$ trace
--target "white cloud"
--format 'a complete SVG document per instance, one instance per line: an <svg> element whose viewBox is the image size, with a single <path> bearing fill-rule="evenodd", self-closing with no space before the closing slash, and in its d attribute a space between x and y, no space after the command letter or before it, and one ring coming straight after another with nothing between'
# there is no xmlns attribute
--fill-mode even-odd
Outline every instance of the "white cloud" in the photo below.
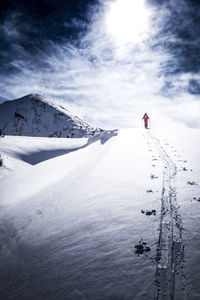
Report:
<svg viewBox="0 0 200 300"><path fill-rule="evenodd" d="M60 46L52 45L51 54L42 55L41 60L46 63L46 68L37 69L33 66L29 67L22 62L16 61L19 70L19 74L1 78L1 84L2 96L10 99L22 96L28 93L39 93L51 98L65 106L74 113L81 116L84 120L103 128L138 127L142 124L141 119L145 111L149 113L152 126L173 126L176 124L187 126L199 126L198 122L200 109L199 108L199 101L196 96L188 94L187 89L188 81L195 76L191 74L169 77L168 80L174 84L171 90L172 95L167 98L161 95L161 91L166 81L162 69L171 56L161 48L157 47L157 51L151 49L152 40L144 40L139 43L129 43L117 45L116 44L106 30L105 18L101 16L97 18L90 31L82 42L82 46L80 49L67 45ZM157 31L155 23L155 31L151 34L156 34Z"/></svg>

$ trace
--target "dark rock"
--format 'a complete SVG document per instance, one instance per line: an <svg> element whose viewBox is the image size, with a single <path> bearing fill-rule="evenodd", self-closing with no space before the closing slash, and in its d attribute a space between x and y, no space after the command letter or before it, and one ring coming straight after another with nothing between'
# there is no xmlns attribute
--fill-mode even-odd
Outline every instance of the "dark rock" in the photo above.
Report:
<svg viewBox="0 0 200 300"><path fill-rule="evenodd" d="M138 244L134 246L136 247L135 248L139 250L143 249L144 248L143 244Z"/></svg>
<svg viewBox="0 0 200 300"><path fill-rule="evenodd" d="M151 250L150 246L148 246L146 242L142 239L138 242L140 243L136 245L135 246L136 249L135 254L139 254L138 255L145 253L143 252L149 252Z"/></svg>
<svg viewBox="0 0 200 300"><path fill-rule="evenodd" d="M145 246L145 247L144 251L147 252L148 252L152 249L148 246Z"/></svg>
<svg viewBox="0 0 200 300"><path fill-rule="evenodd" d="M139 244L135 246L136 249L135 254L142 254L144 251L144 246L141 244Z"/></svg>
<svg viewBox="0 0 200 300"><path fill-rule="evenodd" d="M142 209L141 212L142 213L148 216L153 215L151 214L156 215L156 210L155 209L151 210L146 210L146 211Z"/></svg>
<svg viewBox="0 0 200 300"><path fill-rule="evenodd" d="M147 216L152 215L152 212L150 211L146 211L146 215L149 215Z"/></svg>
<svg viewBox="0 0 200 300"><path fill-rule="evenodd" d="M25 119L25 117L19 113L15 112L15 118L24 119Z"/></svg>

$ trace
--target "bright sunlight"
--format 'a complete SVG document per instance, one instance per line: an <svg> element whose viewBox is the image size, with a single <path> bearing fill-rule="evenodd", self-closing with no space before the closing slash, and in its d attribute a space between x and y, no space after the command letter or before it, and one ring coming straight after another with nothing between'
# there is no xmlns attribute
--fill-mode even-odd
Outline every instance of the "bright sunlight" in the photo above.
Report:
<svg viewBox="0 0 200 300"><path fill-rule="evenodd" d="M144 40L146 35L149 28L149 23L150 11L145 5L145 0L117 0L109 4L108 11L105 19L108 32L114 37L117 44L122 45L128 43L139 43Z"/></svg>

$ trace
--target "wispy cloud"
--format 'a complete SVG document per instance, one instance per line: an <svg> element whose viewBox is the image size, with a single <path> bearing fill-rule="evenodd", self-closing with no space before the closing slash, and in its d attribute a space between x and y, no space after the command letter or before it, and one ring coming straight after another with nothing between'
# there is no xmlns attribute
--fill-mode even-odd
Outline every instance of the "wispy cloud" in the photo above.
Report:
<svg viewBox="0 0 200 300"><path fill-rule="evenodd" d="M24 54L21 48L16 49L17 53L22 54L16 56L16 60L12 60L13 67L18 71L8 76L0 75L0 82L1 96L11 99L33 92L45 95L64 105L70 110L91 123L105 128L126 127L136 127L141 126L141 118L144 112L148 112L151 118L152 126L167 126L182 125L192 127L199 127L198 123L200 111L199 97L200 87L200 76L197 71L177 72L181 61L177 56L177 51L173 51L169 48L181 40L173 31L169 31L171 8L165 6L159 7L155 5L150 7L151 17L148 36L140 42L120 44L116 44L113 38L106 29L105 14L108 6L104 5L101 14L95 15L93 23L87 35L79 41L79 46L73 46L69 42L55 43L49 40L48 47L44 52L38 47L37 55L32 61L23 60ZM7 35L13 34L18 35L17 31L7 28ZM155 17L160 9L159 18ZM165 24L166 32L162 31ZM75 26L79 26L76 19Z"/></svg>

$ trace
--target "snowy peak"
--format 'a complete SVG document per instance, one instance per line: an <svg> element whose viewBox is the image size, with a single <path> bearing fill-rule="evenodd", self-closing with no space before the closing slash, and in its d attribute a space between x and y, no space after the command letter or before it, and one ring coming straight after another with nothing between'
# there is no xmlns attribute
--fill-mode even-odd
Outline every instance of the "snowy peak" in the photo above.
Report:
<svg viewBox="0 0 200 300"><path fill-rule="evenodd" d="M5 134L10 135L36 136L45 137L84 137L91 136L97 134L102 131L102 129L93 127L84 122L79 118L73 115L67 110L63 107L55 104L49 100L49 99L38 94L30 94L21 98L11 101L7 101L0 105L0 128Z"/></svg>

